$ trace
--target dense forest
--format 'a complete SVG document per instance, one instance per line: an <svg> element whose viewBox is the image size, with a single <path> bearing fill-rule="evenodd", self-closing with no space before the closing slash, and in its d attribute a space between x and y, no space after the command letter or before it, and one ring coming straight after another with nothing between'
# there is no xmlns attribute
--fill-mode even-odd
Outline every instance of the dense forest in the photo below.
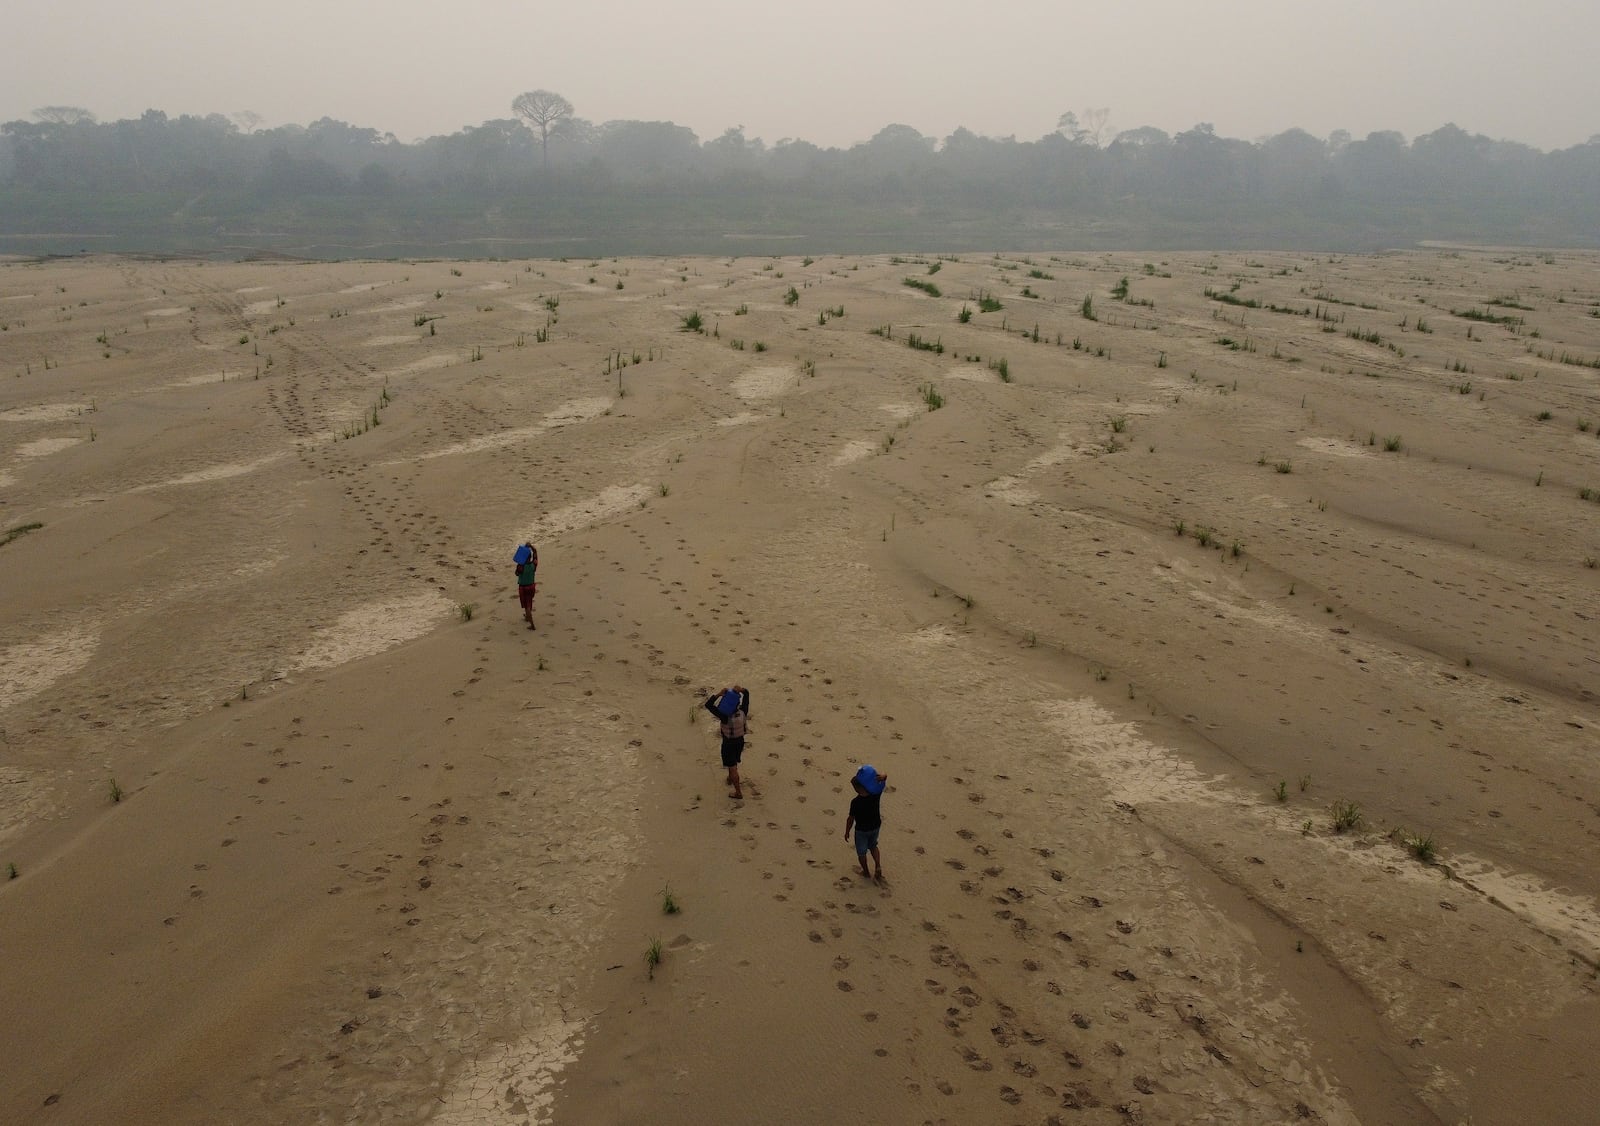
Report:
<svg viewBox="0 0 1600 1126"><path fill-rule="evenodd" d="M253 114L170 117L159 110L105 124L74 107L45 107L31 120L0 124L0 252L27 254L106 252L281 254L316 257L459 256L1006 250L1043 247L1375 249L1432 240L1555 246L1600 245L1600 138L1553 153L1468 133L1452 124L1408 141L1394 131L1319 139L1297 128L1257 142L1225 138L1203 123L1175 135L1148 126L1105 135L1103 112L1085 127L1069 112L1056 131L1032 141L981 136L961 128L942 140L894 123L850 148L823 148L796 138L767 144L736 127L704 142L686 127L660 121L584 122L560 95L534 90L513 102L514 116L405 144L389 134L331 119L266 129Z"/></svg>

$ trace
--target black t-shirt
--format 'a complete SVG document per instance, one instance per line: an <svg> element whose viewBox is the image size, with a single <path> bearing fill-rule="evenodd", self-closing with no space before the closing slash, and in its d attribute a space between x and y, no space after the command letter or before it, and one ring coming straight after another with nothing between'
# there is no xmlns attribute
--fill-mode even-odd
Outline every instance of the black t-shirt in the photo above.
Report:
<svg viewBox="0 0 1600 1126"><path fill-rule="evenodd" d="M849 815L854 821L857 829L870 831L880 828L882 823L880 808L881 795L866 794L857 796L851 800Z"/></svg>

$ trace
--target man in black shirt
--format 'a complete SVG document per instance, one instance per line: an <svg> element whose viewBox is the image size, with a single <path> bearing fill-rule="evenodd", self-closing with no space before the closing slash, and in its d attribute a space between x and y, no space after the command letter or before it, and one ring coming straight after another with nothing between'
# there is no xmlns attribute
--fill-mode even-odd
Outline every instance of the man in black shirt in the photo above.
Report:
<svg viewBox="0 0 1600 1126"><path fill-rule="evenodd" d="M881 882L883 874L878 843L882 822L880 800L886 785L887 775L879 772L870 765L863 765L852 778L851 783L857 795L850 803L844 835L848 841L853 827L855 831L855 845L863 876ZM876 872L869 871L866 858L870 851Z"/></svg>

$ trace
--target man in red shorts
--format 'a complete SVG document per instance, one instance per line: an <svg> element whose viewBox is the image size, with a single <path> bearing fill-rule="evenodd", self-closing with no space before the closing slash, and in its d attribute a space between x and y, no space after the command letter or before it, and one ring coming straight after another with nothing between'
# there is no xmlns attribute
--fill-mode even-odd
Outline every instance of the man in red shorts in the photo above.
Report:
<svg viewBox="0 0 1600 1126"><path fill-rule="evenodd" d="M514 554L519 602L529 629L535 629L532 613L534 598L536 591L536 574L538 562L537 549L528 541L517 548Z"/></svg>

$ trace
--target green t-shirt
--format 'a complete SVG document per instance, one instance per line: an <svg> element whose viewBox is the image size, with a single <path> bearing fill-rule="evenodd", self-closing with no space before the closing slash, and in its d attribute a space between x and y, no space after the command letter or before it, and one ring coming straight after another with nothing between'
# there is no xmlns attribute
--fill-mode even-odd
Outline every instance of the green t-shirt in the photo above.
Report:
<svg viewBox="0 0 1600 1126"><path fill-rule="evenodd" d="M517 571L517 581L519 586L529 586L535 583L536 572L537 564L530 562L520 566Z"/></svg>

